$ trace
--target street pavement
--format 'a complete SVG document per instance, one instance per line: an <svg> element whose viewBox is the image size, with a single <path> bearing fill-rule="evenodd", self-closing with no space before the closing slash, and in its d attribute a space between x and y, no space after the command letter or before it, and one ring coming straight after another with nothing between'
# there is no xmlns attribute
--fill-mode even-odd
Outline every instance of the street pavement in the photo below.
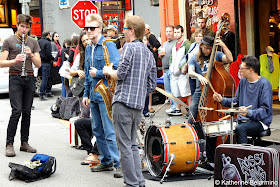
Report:
<svg viewBox="0 0 280 187"><path fill-rule="evenodd" d="M56 157L57 161L57 171L49 178L27 184L23 181L15 180L9 181L8 177L11 170L8 166L9 162L23 164L26 160L30 160L34 154L19 151L20 145L20 124L18 127L14 145L16 153L16 157L5 157L5 143L7 126L11 112L11 108L9 103L8 94L0 95L0 161L0 186L44 186L48 187L65 186L69 187L82 186L114 187L124 186L123 179L117 179L113 178L113 172L91 172L89 166L84 166L80 164L86 158L86 151L77 149L70 147L69 140L69 124L63 120L52 118L50 110L50 106L55 103L56 99L60 94L60 89L61 85L57 85L53 87L54 97L45 101L40 101L37 96L34 101L35 110L32 110L30 137L29 143L37 149L38 153L47 154ZM171 181L160 184L159 181L150 180L146 180L146 186L151 186L155 187L160 186L182 186L199 187L204 186L209 187L214 186L214 179L208 180L204 175L195 175L186 180L186 177L177 177L175 181ZM154 124L164 124L165 118L169 117L165 114L165 110L170 106L165 105L157 112L151 120ZM275 116L272 127L279 130L280 128L279 122L280 114L278 109L274 111ZM181 124L187 121L183 116L179 116L177 117L172 117L171 120L172 124ZM155 105L154 110L159 108L163 105ZM144 170L147 174L147 169L145 166ZM146 117L146 122L151 121ZM144 140L140 137L142 141Z"/></svg>
<svg viewBox="0 0 280 187"><path fill-rule="evenodd" d="M50 110L50 106L55 103L56 99L60 94L60 89L61 85L56 85L53 89L54 97L45 101L39 101L38 97L34 98L34 102L35 110L32 111L30 134L29 144L37 149L38 153L50 155L56 157L57 163L57 168L55 173L49 178L33 182L28 184L22 181L15 179L9 182L8 177L11 170L8 166L9 161L19 164L24 164L24 162L31 159L34 154L19 151L20 145L20 124L18 127L14 145L16 154L16 157L5 157L5 143L7 126L11 112L11 108L7 94L0 95L0 162L0 185L4 187L21 186L27 186L59 187L63 186L72 187L80 186L115 187L124 186L123 179L117 179L113 177L113 172L91 172L89 166L85 166L80 164L86 157L86 150L80 150L70 147L69 140L69 125L63 120L52 118ZM186 180L182 177L173 182L165 182L161 185L158 181L146 180L146 186L151 186L155 187L160 186L189 186L193 187L208 186L213 186L213 180L202 179L192 180ZM162 120L167 117L162 111L161 114L165 116ZM143 168L147 173L147 167ZM154 107L156 108L160 106L159 105ZM165 109L160 110L164 111ZM159 115L160 113L155 114Z"/></svg>

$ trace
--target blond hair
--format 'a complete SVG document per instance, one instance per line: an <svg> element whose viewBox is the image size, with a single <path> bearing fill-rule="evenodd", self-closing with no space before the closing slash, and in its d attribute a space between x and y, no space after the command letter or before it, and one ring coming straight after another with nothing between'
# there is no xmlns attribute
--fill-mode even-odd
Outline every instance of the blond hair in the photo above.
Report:
<svg viewBox="0 0 280 187"><path fill-rule="evenodd" d="M144 36L145 32L145 23L142 17L138 16L133 15L135 16L130 16L125 19L124 22L128 28L134 29L135 33L135 37L142 40Z"/></svg>
<svg viewBox="0 0 280 187"><path fill-rule="evenodd" d="M197 35L201 33L203 37L205 34L205 33L201 28L197 28L194 33L194 36L199 36Z"/></svg>
<svg viewBox="0 0 280 187"><path fill-rule="evenodd" d="M98 26L102 27L103 26L103 22L102 17L98 14L90 14L86 16L85 21L88 22L96 21L98 24Z"/></svg>

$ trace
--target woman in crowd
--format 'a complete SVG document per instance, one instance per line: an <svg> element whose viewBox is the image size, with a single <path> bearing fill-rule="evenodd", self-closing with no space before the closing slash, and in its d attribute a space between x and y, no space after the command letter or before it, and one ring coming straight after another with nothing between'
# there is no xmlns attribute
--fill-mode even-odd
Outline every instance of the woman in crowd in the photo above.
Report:
<svg viewBox="0 0 280 187"><path fill-rule="evenodd" d="M63 43L63 48L59 50L55 59L54 60L60 63L58 64L56 65L58 66L61 68L61 67L64 61L66 61L69 55L67 54L69 54L69 50L71 46L71 40L69 39L65 39ZM64 83L64 77L61 77L62 83L62 91L61 96L63 97L67 97L66 91ZM59 59L60 57L60 61Z"/></svg>
<svg viewBox="0 0 280 187"><path fill-rule="evenodd" d="M88 35L87 37L86 31L82 31L79 37L78 44L79 53L78 54L75 59L73 64L71 68L70 75L73 77L79 77L83 79L85 78L84 66L85 56L85 49L89 42ZM90 108L88 107L84 107L84 105L82 103L83 95L83 91L79 96L79 100L81 111L81 116L84 118L89 118L90 110Z"/></svg>

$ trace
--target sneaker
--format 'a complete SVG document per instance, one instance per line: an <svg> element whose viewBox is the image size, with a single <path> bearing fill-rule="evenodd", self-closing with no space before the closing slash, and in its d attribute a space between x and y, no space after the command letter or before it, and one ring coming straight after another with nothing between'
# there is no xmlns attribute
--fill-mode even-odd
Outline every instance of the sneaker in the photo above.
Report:
<svg viewBox="0 0 280 187"><path fill-rule="evenodd" d="M182 114L181 110L179 109L175 109L175 110L169 113L168 115L175 116L181 116Z"/></svg>
<svg viewBox="0 0 280 187"><path fill-rule="evenodd" d="M197 169L199 171L211 174L214 174L214 167L212 167L208 161L205 161L200 164L198 164Z"/></svg>
<svg viewBox="0 0 280 187"><path fill-rule="evenodd" d="M16 156L13 145L12 144L8 144L6 147L6 151L5 152L7 157L11 157Z"/></svg>
<svg viewBox="0 0 280 187"><path fill-rule="evenodd" d="M20 151L23 151L31 153L35 153L38 151L36 149L30 146L27 142L23 142L20 147Z"/></svg>
<svg viewBox="0 0 280 187"><path fill-rule="evenodd" d="M121 167L117 167L119 168L114 168L114 178L122 178L123 176L122 170Z"/></svg>
<svg viewBox="0 0 280 187"><path fill-rule="evenodd" d="M49 94L46 94L46 97L50 98L55 96L51 93L47 93Z"/></svg>
<svg viewBox="0 0 280 187"><path fill-rule="evenodd" d="M144 113L144 117L149 117L150 115L148 111L145 115Z"/></svg>
<svg viewBox="0 0 280 187"><path fill-rule="evenodd" d="M39 96L39 100L42 101L48 100L47 99L45 95L41 95L43 96Z"/></svg>
<svg viewBox="0 0 280 187"><path fill-rule="evenodd" d="M113 163L111 163L107 165L105 164L106 165L99 163L97 166L91 167L91 171L94 172L108 171L112 171L114 168L113 167Z"/></svg>
<svg viewBox="0 0 280 187"><path fill-rule="evenodd" d="M174 111L172 108L170 108L164 112L166 112L166 114L169 114Z"/></svg>

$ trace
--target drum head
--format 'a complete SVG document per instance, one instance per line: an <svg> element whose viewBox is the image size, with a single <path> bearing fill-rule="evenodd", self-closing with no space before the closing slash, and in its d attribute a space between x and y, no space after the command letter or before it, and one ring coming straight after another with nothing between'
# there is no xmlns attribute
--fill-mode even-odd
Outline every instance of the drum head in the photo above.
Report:
<svg viewBox="0 0 280 187"><path fill-rule="evenodd" d="M163 142L161 134L157 126L150 126L147 131L145 138L145 146L146 160L148 169L151 174L152 175L156 177L159 176L162 172L164 164L163 162L164 160L164 147L162 143Z"/></svg>

